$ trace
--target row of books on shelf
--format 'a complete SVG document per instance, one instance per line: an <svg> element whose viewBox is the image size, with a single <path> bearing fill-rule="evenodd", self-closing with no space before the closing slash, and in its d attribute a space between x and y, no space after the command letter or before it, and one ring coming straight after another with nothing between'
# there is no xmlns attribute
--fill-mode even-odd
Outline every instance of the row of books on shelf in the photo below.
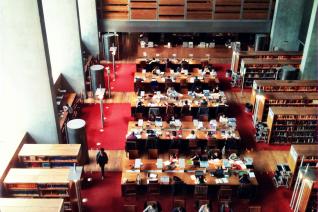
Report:
<svg viewBox="0 0 318 212"><path fill-rule="evenodd" d="M271 140L275 141L270 143L276 144L280 144L283 143L288 144L292 143L295 144L300 143L298 144L313 143L317 143L317 138L297 138L293 136L292 137L280 136L272 136Z"/></svg>
<svg viewBox="0 0 318 212"><path fill-rule="evenodd" d="M43 163L37 162L25 162L24 165L24 167L31 167L35 168L36 167L49 168L66 167L70 167L74 165L74 162L41 162Z"/></svg>
<svg viewBox="0 0 318 212"><path fill-rule="evenodd" d="M277 120L318 120L318 115L277 115Z"/></svg>
<svg viewBox="0 0 318 212"><path fill-rule="evenodd" d="M272 129L275 131L302 131L302 132L307 131L312 131L317 130L317 126L305 126L293 125L295 126L290 126L286 127L282 126L274 126Z"/></svg>
<svg viewBox="0 0 318 212"><path fill-rule="evenodd" d="M295 131L276 131L274 130L272 134L274 136L292 136L296 138L301 137L299 138L308 137L315 137L317 136L317 132L311 131L313 132L307 131L309 132Z"/></svg>
<svg viewBox="0 0 318 212"><path fill-rule="evenodd" d="M290 91L305 92L310 91L314 92L317 91L317 87L309 87L303 86L305 87L295 87L279 86L261 86L263 87L258 87L259 90L262 90L266 92L271 91L278 91L276 92L283 91L281 92L286 91Z"/></svg>
<svg viewBox="0 0 318 212"><path fill-rule="evenodd" d="M270 99L268 100L269 104L273 105L282 104L309 104L313 103L318 100L301 99L294 100L290 99L283 99L277 100Z"/></svg>
<svg viewBox="0 0 318 212"><path fill-rule="evenodd" d="M76 161L77 159L76 157L68 156L70 157L64 156L49 156L51 157L47 156L24 156L20 158L23 160L21 161L27 161L25 162L30 161L34 162L51 161Z"/></svg>

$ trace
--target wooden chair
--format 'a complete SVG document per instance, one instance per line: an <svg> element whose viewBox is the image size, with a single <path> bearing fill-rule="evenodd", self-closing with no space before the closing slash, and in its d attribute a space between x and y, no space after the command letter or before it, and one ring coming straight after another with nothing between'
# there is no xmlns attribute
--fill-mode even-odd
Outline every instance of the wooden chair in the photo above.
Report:
<svg viewBox="0 0 318 212"><path fill-rule="evenodd" d="M261 212L262 210L261 211L261 206L249 206L249 212Z"/></svg>
<svg viewBox="0 0 318 212"><path fill-rule="evenodd" d="M126 197L131 196L136 196L137 194L137 186L135 182L133 183L126 183L121 187L123 188L122 191L122 195Z"/></svg>
<svg viewBox="0 0 318 212"><path fill-rule="evenodd" d="M182 89L186 88L187 90L188 86L187 79L183 78L181 79L180 80L180 88Z"/></svg>
<svg viewBox="0 0 318 212"><path fill-rule="evenodd" d="M194 192L194 197L198 199L206 199L208 194L208 186L206 185L195 185Z"/></svg>
<svg viewBox="0 0 318 212"><path fill-rule="evenodd" d="M169 149L168 152L170 154L174 154L178 156L179 154L179 149Z"/></svg>
<svg viewBox="0 0 318 212"><path fill-rule="evenodd" d="M134 118L137 122L139 119L143 119L143 113L135 113Z"/></svg>
<svg viewBox="0 0 318 212"><path fill-rule="evenodd" d="M149 183L147 186L147 195L150 195L155 196L153 195L157 196L160 195L160 184L158 183Z"/></svg>
<svg viewBox="0 0 318 212"><path fill-rule="evenodd" d="M222 187L219 189L218 196L218 201L222 203L226 202L227 203L231 202L232 198L232 189L229 187Z"/></svg>
<svg viewBox="0 0 318 212"><path fill-rule="evenodd" d="M198 143L197 139L189 139L189 147L190 149L194 149L198 148Z"/></svg>
<svg viewBox="0 0 318 212"><path fill-rule="evenodd" d="M200 115L199 117L199 121L206 122L210 121L209 120L209 116L207 115Z"/></svg>
<svg viewBox="0 0 318 212"><path fill-rule="evenodd" d="M215 138L211 138L207 139L207 145L209 149L213 149L216 148L217 144L215 143L217 142Z"/></svg>
<svg viewBox="0 0 318 212"><path fill-rule="evenodd" d="M130 150L128 151L129 159L135 159L139 158L139 151L137 150Z"/></svg>
<svg viewBox="0 0 318 212"><path fill-rule="evenodd" d="M124 205L123 207L123 211L126 212L136 212L136 205Z"/></svg>
<svg viewBox="0 0 318 212"><path fill-rule="evenodd" d="M158 153L158 149L148 149L148 159L157 159L159 155Z"/></svg>
<svg viewBox="0 0 318 212"><path fill-rule="evenodd" d="M180 207L186 208L186 205L185 200L178 199L174 199L173 202L173 208Z"/></svg>
<svg viewBox="0 0 318 212"><path fill-rule="evenodd" d="M181 88L180 91L180 93L185 95L188 94L188 88Z"/></svg>
<svg viewBox="0 0 318 212"><path fill-rule="evenodd" d="M184 116L183 118L182 116L182 121L192 122L193 120L193 116Z"/></svg>
<svg viewBox="0 0 318 212"><path fill-rule="evenodd" d="M204 199L199 199L201 200L197 200L195 206L195 210L199 210L200 209L202 205L206 205L210 204L210 200ZM209 210L212 211L212 209Z"/></svg>
<svg viewBox="0 0 318 212"><path fill-rule="evenodd" d="M126 155L127 157L127 153L131 150L136 150L137 149L137 145L136 141L126 141L125 146Z"/></svg>

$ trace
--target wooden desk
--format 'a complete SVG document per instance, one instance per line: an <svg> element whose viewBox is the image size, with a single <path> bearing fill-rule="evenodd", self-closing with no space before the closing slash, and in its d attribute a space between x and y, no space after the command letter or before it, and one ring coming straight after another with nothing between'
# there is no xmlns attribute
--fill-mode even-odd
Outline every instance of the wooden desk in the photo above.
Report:
<svg viewBox="0 0 318 212"><path fill-rule="evenodd" d="M63 208L63 199L34 199L14 198L0 198L0 211L7 212L22 212L20 211L27 212L60 212L64 211Z"/></svg>
<svg viewBox="0 0 318 212"><path fill-rule="evenodd" d="M191 112L193 116L197 116L197 113L200 105L200 101L206 98L203 94L198 94L194 97L187 94L182 95L182 94L179 95L178 100L170 98L163 94L159 96L150 94L146 94L141 100L145 108L144 115L148 115L149 108L160 108L160 114L165 115L165 111L166 107L169 103L173 103L177 114L180 113L182 106L186 99L191 106ZM215 118L218 113L226 114L228 107L226 97L223 91L218 92L220 93L211 94L213 99L214 100L208 100L209 116L210 118L214 117ZM136 94L132 99L131 104L131 114L135 114L137 103L139 100ZM221 102L217 102L218 97L221 97Z"/></svg>
<svg viewBox="0 0 318 212"><path fill-rule="evenodd" d="M65 99L65 104L69 104L67 105L72 106L74 102L76 97L76 93L68 93L70 94L66 94ZM68 112L67 111L63 111L61 116L59 118L59 123L60 129L62 129L64 125L67 120L68 116Z"/></svg>
<svg viewBox="0 0 318 212"><path fill-rule="evenodd" d="M198 139L205 140L208 138L206 138L208 131L211 131L211 127L209 123L210 122L204 122L203 125L204 129L198 129L194 126L193 122L182 122L182 124L181 128L173 128L169 126L169 123L165 122L163 122L163 126L161 127L156 127L154 122L150 122L144 121L143 126L139 127L136 121L130 121L128 125L128 134L132 131L141 131L141 136L140 140L144 140L147 139L147 135L146 131L147 129L160 130L161 132L161 136L160 134L159 139L164 140L171 140L172 132L173 131L181 131L181 139L186 139L189 134L190 134L192 130L195 130L197 138ZM222 135L221 131L224 130L229 130L231 129L227 126L226 126L219 123L218 124L217 130L213 137L218 140L223 140L223 141L227 139L226 137ZM239 140L240 138L239 132L236 129L232 134L234 139Z"/></svg>
<svg viewBox="0 0 318 212"><path fill-rule="evenodd" d="M136 83L137 79L142 79L142 84L144 88L145 92L146 91L152 90L151 89L150 83L154 80L158 81L159 86L159 90L164 91L165 85L165 77L171 77L171 79L173 79L174 88L178 91L180 91L180 81L185 79L188 85L188 89L191 89L194 82L194 78L197 77L201 82L203 87L207 87L210 80L214 81L216 87L219 83L219 79L215 76L217 75L213 76L212 74L203 76L196 70L186 75L179 73L172 74L169 72L165 72L164 74L159 76L149 72L145 73L137 72L135 72L134 80L135 84L135 90L137 89L136 87Z"/></svg>
<svg viewBox="0 0 318 212"><path fill-rule="evenodd" d="M184 169L177 168L173 170L168 170L163 164L164 168L162 169L158 169L156 164L158 160L143 159L141 169L135 169L133 168L135 160L130 160L128 159L124 160L124 166L122 174L122 180L121 182L123 187L128 182L132 183L136 183L137 175L141 177L141 185L147 185L147 177L148 173L154 173L158 175L158 180L159 184L164 185L173 185L174 183L172 179L174 175L175 176L179 177L186 185L191 186L197 185L192 175L194 175L196 170L205 170L205 168L196 167L191 165L187 164L187 160L190 158L186 158L186 165ZM227 178L228 182L222 182L218 183L216 178L209 173L215 171L218 166L222 166L224 160L219 160L215 161L209 161L209 166L206 170L204 176L206 180L206 185L213 186L227 185L230 186L240 186L239 177L239 172L248 172L248 169L240 170L231 170L232 175ZM169 184L164 183L160 181L160 177L167 176L169 177ZM256 187L258 184L256 177L250 177L251 184Z"/></svg>

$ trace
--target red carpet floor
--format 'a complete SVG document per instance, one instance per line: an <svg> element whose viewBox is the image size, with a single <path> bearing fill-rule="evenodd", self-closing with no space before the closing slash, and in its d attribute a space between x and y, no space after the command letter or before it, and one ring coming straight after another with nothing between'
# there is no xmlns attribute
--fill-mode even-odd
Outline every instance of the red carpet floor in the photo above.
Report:
<svg viewBox="0 0 318 212"><path fill-rule="evenodd" d="M108 150L120 150L124 149L125 143L125 136L127 132L128 122L131 118L130 109L130 104L104 104L104 112L106 120L104 126L104 131L100 132L101 127L100 114L100 104L94 104L90 105L86 105L82 110L82 117L86 122L87 139L89 148L96 148L96 143L101 143L101 146Z"/></svg>
<svg viewBox="0 0 318 212"><path fill-rule="evenodd" d="M108 64L107 66L109 66L111 71L111 75L110 82L112 91L119 92L133 92L134 90L134 74L136 70L136 65L134 64L116 64L116 80L114 81L113 67L112 64ZM106 72L105 73L105 81L107 85L108 80Z"/></svg>

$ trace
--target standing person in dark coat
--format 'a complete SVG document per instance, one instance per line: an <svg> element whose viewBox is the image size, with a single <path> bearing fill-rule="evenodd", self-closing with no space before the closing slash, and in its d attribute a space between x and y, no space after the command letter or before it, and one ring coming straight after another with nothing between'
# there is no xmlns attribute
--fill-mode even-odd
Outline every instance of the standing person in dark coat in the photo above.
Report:
<svg viewBox="0 0 318 212"><path fill-rule="evenodd" d="M100 166L101 170L101 176L102 174L101 178L104 179L105 166L108 162L108 157L104 149L105 148L101 148L99 152L97 153L96 157L96 161L99 166Z"/></svg>

